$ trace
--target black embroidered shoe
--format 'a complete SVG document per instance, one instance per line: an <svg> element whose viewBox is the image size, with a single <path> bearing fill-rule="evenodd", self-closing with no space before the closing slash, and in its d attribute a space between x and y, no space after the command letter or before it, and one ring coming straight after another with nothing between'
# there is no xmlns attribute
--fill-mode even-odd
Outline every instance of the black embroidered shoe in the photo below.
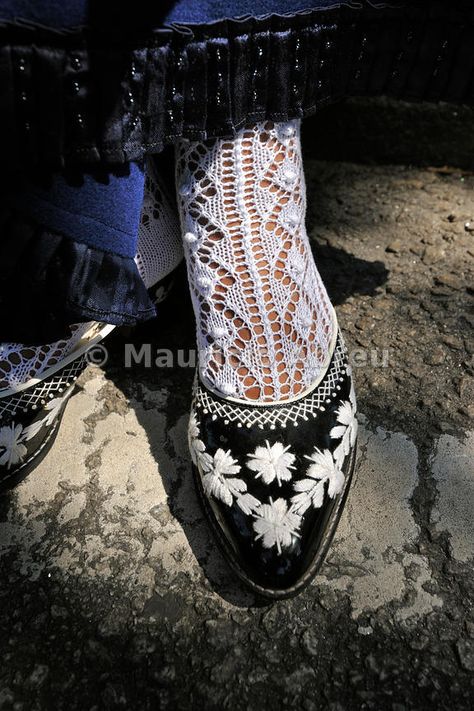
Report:
<svg viewBox="0 0 474 711"><path fill-rule="evenodd" d="M65 364L61 363L59 368L39 379L25 388L14 391L0 391L0 492L11 488L23 479L39 464L54 442L66 404L74 390L75 382L88 363L87 352L83 350L80 355L74 354L74 358Z"/></svg>
<svg viewBox="0 0 474 711"><path fill-rule="evenodd" d="M258 594L275 599L290 597L303 589L320 568L343 509L354 468L357 434L356 403L351 371L342 337L339 333L329 362L318 382L309 392L281 404L256 404L230 401L211 392L197 378L195 386L189 429L189 443L197 485L204 508L218 542L228 562L240 578Z"/></svg>
<svg viewBox="0 0 474 711"><path fill-rule="evenodd" d="M19 386L0 388L0 492L10 489L22 480L38 465L54 443L66 405L74 390L76 380L90 362L97 365L104 354L99 343L114 330L115 326L97 322L90 322L87 329L75 343L73 349L64 358L53 347L48 354L49 364L38 377L31 378ZM166 299L173 286L175 273L170 273L147 291L152 301L156 306ZM22 356L22 350L9 352L8 348L0 346L0 360L1 370L6 371L10 365L18 366ZM34 350L24 347L25 354Z"/></svg>

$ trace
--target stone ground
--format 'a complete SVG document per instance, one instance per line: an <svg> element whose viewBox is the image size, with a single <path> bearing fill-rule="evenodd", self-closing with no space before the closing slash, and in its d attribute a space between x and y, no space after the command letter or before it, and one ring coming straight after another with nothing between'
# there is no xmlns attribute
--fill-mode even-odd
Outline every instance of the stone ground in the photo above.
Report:
<svg viewBox="0 0 474 711"><path fill-rule="evenodd" d="M193 371L176 365L178 349L193 348L193 321L182 281L156 323L133 333L116 333L107 344L111 355L105 367L87 369L68 407L56 445L29 479L0 501L0 709L26 710L173 709L242 709L291 708L313 711L471 709L474 705L474 515L474 433L468 431L474 410L472 307L474 231L474 176L465 169L416 168L315 161L311 150L307 162L310 230L318 263L328 285L351 349L363 422L358 472L335 541L315 584L295 599L270 605L256 599L239 584L216 549L193 490L185 436ZM173 349L175 368L123 367L125 342Z"/></svg>

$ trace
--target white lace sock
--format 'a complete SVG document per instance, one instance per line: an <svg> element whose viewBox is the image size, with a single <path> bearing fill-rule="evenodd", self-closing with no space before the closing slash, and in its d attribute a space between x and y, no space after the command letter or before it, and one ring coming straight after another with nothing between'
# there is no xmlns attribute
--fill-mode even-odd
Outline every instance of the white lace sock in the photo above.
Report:
<svg viewBox="0 0 474 711"><path fill-rule="evenodd" d="M283 401L298 395L314 383L328 354L334 330L333 312L328 296L313 259L305 227L306 198L300 139L300 121L284 123L262 123L239 132L234 139L201 143L181 141L176 152L177 187L190 287L197 323L197 337L200 354L200 376L205 384L226 397L244 400Z"/></svg>
<svg viewBox="0 0 474 711"><path fill-rule="evenodd" d="M139 230L138 249L135 260L140 274L147 288L152 286L176 268L183 258L183 249L176 207L168 194L166 187L160 179L152 159L148 159L147 164L144 196L141 214L141 222Z"/></svg>
<svg viewBox="0 0 474 711"><path fill-rule="evenodd" d="M176 210L160 180L152 160L148 160L138 242L138 252L135 259L140 275L148 289L169 274L179 263L183 256L182 244ZM90 340L99 333L104 324L94 321L70 325L71 336L55 343L38 346L27 346L16 343L5 343L0 345L0 389L16 387L39 375L62 360L75 350L79 342L85 338Z"/></svg>

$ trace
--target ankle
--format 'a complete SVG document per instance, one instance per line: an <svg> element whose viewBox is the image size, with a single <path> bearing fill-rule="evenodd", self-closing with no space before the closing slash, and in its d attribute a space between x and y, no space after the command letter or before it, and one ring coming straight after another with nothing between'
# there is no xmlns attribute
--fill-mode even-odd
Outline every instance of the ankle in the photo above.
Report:
<svg viewBox="0 0 474 711"><path fill-rule="evenodd" d="M239 132L234 140L220 140L210 145L185 143L180 146L177 164L177 177L190 287L197 321L197 337L201 355L200 375L205 384L226 397L255 401L283 401L298 395L313 383L326 360L334 329L332 308L314 262L305 228L306 195L299 137L299 121L276 126L268 122Z"/></svg>

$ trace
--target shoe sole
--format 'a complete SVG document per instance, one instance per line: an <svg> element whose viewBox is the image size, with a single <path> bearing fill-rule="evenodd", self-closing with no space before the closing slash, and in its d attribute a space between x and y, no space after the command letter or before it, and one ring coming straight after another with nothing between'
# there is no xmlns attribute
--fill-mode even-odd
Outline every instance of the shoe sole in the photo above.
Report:
<svg viewBox="0 0 474 711"><path fill-rule="evenodd" d="M352 480L356 462L357 442L352 451L348 474L345 478L345 484L338 501L329 517L325 533L318 551L311 565L299 581L293 586L284 590L277 590L260 586L249 578L245 572L231 556L227 542L217 524L202 487L201 480L197 467L193 464L193 472L200 500L213 533L228 565L244 584L259 596L273 601L286 599L294 597L307 587L320 570L330 546L345 506Z"/></svg>

